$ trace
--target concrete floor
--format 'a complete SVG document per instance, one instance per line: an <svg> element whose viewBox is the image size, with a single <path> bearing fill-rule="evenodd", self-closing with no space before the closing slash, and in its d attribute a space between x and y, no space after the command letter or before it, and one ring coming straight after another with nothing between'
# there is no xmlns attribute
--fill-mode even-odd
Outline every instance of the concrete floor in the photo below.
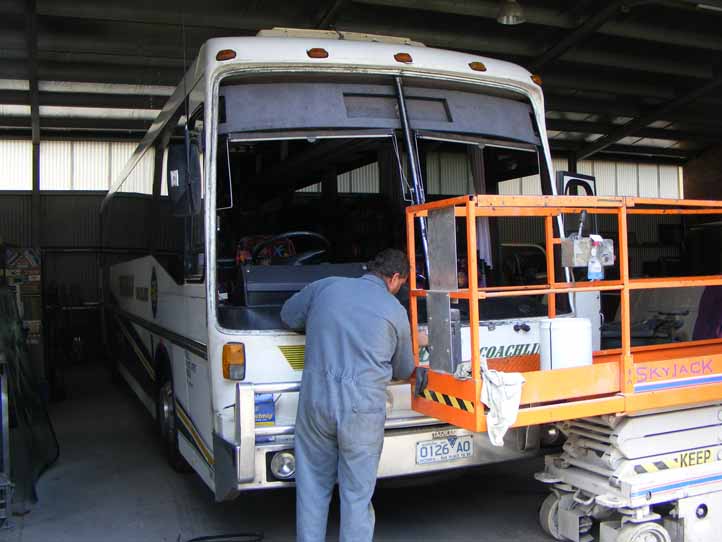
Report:
<svg viewBox="0 0 722 542"><path fill-rule="evenodd" d="M234 502L217 504L208 489L195 474L179 475L166 466L149 417L128 389L112 386L104 372L86 371L83 377L69 378L69 400L53 405L51 413L61 445L60 461L43 476L38 487L40 500L28 515L14 518L12 530L0 532L0 540L20 542L182 542L197 536L244 531L264 531L267 541L288 541L294 539L294 490L246 493ZM546 492L531 476L543 464L540 459L469 469L459 478L424 483L383 485L377 489L374 499L377 521L375 541L385 541L549 541L535 522L537 509ZM333 500L328 540L338 540L338 505Z"/></svg>

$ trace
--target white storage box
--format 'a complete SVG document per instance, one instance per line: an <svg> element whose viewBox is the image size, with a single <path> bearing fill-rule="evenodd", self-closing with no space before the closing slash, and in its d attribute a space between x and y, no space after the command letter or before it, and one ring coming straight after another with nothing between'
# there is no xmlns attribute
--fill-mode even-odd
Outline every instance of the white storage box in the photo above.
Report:
<svg viewBox="0 0 722 542"><path fill-rule="evenodd" d="M540 348L541 370L556 369L592 365L592 335L590 319L584 318L554 318L541 320L540 325Z"/></svg>

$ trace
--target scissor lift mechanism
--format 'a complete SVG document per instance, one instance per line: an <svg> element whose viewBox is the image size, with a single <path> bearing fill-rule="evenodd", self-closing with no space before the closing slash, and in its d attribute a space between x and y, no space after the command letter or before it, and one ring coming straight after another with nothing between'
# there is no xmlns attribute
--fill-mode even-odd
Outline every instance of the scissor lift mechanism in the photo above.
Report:
<svg viewBox="0 0 722 542"><path fill-rule="evenodd" d="M722 539L722 468L722 341L718 339L639 347L631 347L630 318L630 293L634 290L722 285L722 275L633 279L629 277L627 223L629 215L722 215L722 202L711 201L571 196L475 196L453 198L407 208L407 248L410 256L410 312L414 352L418 352L418 300L426 297L432 364L417 365L425 370L425 386L413 386L412 406L417 411L474 432L486 432L486 413L480 400L482 384L479 330L479 300L546 294L549 318L556 317L556 294L593 291L620 292L621 348L594 352L592 365L541 371L538 354L490 361L491 369L522 372L525 379L516 427L556 423L568 437L561 455L546 457L546 469L536 477L553 489L539 511L543 530L560 540L591 541L592 519L600 520L599 542L707 541ZM544 221L547 284L477 288L477 229L480 219L511 216L536 217ZM595 281L557 281L556 272L561 239L557 234L564 216L583 213L617 217L617 265L619 279ZM457 299L468 303L471 352L471 379L455 379L454 334L459 332L451 308ZM426 220L429 250L429 290L417 288L415 261L416 224ZM456 222L465 226L468 288L457 287Z"/></svg>

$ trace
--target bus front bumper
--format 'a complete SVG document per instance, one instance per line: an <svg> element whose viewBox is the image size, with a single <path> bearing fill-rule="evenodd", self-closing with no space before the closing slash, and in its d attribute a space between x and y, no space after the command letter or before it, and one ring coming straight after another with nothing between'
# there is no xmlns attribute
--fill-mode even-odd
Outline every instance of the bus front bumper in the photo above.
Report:
<svg viewBox="0 0 722 542"><path fill-rule="evenodd" d="M447 425L434 418L417 416L405 418L391 418L387 420L384 444L378 474L380 478L416 475L498 462L527 456L538 452L538 439L526 429L521 432L511 430L507 436L508 445L501 447L492 447L486 434L474 434L462 429ZM274 455L280 452L293 453L294 426L279 426L257 427L255 417L255 394L298 392L299 383L288 383L257 385L237 383L236 388L236 397L232 435L223 435L215 432L213 437L215 497L219 502L235 498L241 491L258 489L293 486L293 478L281 479L274 475L270 466ZM460 437L468 437L472 442L470 455L429 462L419 461L418 444L446 440L454 442Z"/></svg>

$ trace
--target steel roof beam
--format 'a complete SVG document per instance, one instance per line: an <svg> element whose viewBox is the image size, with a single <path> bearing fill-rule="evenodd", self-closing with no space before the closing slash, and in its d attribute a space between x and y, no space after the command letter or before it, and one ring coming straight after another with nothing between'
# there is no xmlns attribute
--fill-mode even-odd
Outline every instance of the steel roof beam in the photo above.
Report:
<svg viewBox="0 0 722 542"><path fill-rule="evenodd" d="M547 93L545 99L547 111L595 114L613 117L627 117L634 118L641 115L646 111L640 105L620 100L601 100L582 97L558 95ZM693 126L701 131L714 134L722 132L722 112L716 115L708 113L693 111L686 109L681 109L668 112L658 120L671 121ZM707 103L701 100L696 103Z"/></svg>
<svg viewBox="0 0 722 542"><path fill-rule="evenodd" d="M619 162L624 162L641 164L668 165L680 166L685 164L691 157L682 158L676 157L652 156L640 155L618 154L608 152L604 152L599 155L599 160ZM563 148L552 146L552 157L566 157L570 162L570 167L569 171L573 171L571 168L571 161L574 155L573 151Z"/></svg>
<svg viewBox="0 0 722 542"><path fill-rule="evenodd" d="M632 145L614 144L599 152L599 156L594 159L606 159L609 154L620 155L624 155L629 157L666 158L682 161L690 159L697 151L675 148L666 148L638 145ZM578 146L578 142L567 140L550 140L551 149L556 151L575 152ZM579 161L585 159L577 154Z"/></svg>
<svg viewBox="0 0 722 542"><path fill-rule="evenodd" d="M135 119L93 118L42 117L42 129L48 128L61 129L77 129L103 131L115 130L124 131L145 131L150 127L151 121ZM0 128L29 128L29 116L17 115L19 116L0 116Z"/></svg>
<svg viewBox="0 0 722 542"><path fill-rule="evenodd" d="M167 9L158 2L149 2L141 0L127 0L123 2L99 2L95 0L39 0L38 14L42 16L65 17L98 21L118 22L180 27L184 17L186 29L197 28L206 28L223 31L234 30L243 30L252 31L273 26L292 26L299 23L293 17L293 13L288 13L284 10L274 9L264 13L246 7L241 3L226 3L232 8L222 14L201 3L193 4L198 8L189 12L187 1L182 14L180 9ZM312 24L310 15L305 25Z"/></svg>
<svg viewBox="0 0 722 542"><path fill-rule="evenodd" d="M557 94L547 91L544 96L547 111L574 112L578 113L597 114L615 116L635 117L639 115L641 110L639 105L619 99L615 100L605 100L569 95Z"/></svg>
<svg viewBox="0 0 722 542"><path fill-rule="evenodd" d="M105 22L109 32L100 43L97 39L97 31L73 9L53 11L56 15L46 17L49 27L57 30L44 32L40 58L56 61L75 57L83 61L126 64L133 63L182 66L182 59L173 43L178 30L174 27L160 26L113 19L110 23ZM528 34L510 34L494 27L494 31L481 33L462 28L455 28L445 24L436 29L429 28L429 22L421 17L381 20L377 11L366 10L353 12L334 8L339 0L335 0L328 12L330 20L343 12L343 16L335 25L348 30L396 35L407 35L429 44L446 48L475 50L487 54L504 56L515 55L523 57L527 62L538 55L539 49ZM602 50L572 50L563 56L564 60L581 64L654 73L664 73L706 80L713 76L708 63L683 62L670 59L660 60L656 58L626 54L622 57ZM191 43L199 43L218 33L206 27L205 32L199 30ZM127 35L135 35L144 44L142 57L136 44L125 39ZM307 26L300 19L289 24ZM276 19L276 26L282 22ZM239 33L236 27L232 32Z"/></svg>
<svg viewBox="0 0 722 542"><path fill-rule="evenodd" d="M332 28L340 11L348 0L332 0L325 8L320 11L316 17L317 22L315 26L319 29L327 29Z"/></svg>
<svg viewBox="0 0 722 542"><path fill-rule="evenodd" d="M136 131L129 130L123 131L102 131L55 129L49 129L43 126L42 131L42 138L43 142L51 141L86 140L98 141L99 140L122 141L140 141L145 132L140 130ZM0 138L19 139L31 139L31 134L26 127L22 128L2 127L0 123Z"/></svg>
<svg viewBox="0 0 722 542"><path fill-rule="evenodd" d="M539 54L539 49L528 34L503 32L501 28L482 32L473 29L471 23L466 26L452 25L453 21L431 25L429 21L418 18L399 19L399 17L380 17L378 13L369 13L351 14L337 21L336 28L351 31L393 35L403 35L430 46L478 53L487 56L498 57L524 65ZM708 79L714 76L714 71L709 62L694 62L637 55L627 52L622 56L607 51L578 49L566 52L560 59L570 64L593 69L594 66L616 71L623 70L653 74L660 73L700 80Z"/></svg>
<svg viewBox="0 0 722 542"><path fill-rule="evenodd" d="M40 203L40 123L37 50L38 52L38 30L35 0L25 0L27 63L27 77L29 84L30 122L31 129L32 151L31 161L32 167L31 226L31 233L32 247L40 247L41 222L42 218Z"/></svg>
<svg viewBox="0 0 722 542"><path fill-rule="evenodd" d="M546 65L555 60L574 47L590 35L594 33L604 24L618 14L623 5L626 7L633 7L621 0L615 0L605 4L601 9L589 17L579 26L531 62L530 67L532 71L538 71L544 68ZM633 2L635 5L642 2Z"/></svg>
<svg viewBox="0 0 722 542"><path fill-rule="evenodd" d="M101 108L140 109L160 110L167 100L165 96L130 95L110 94L63 92L47 92L39 91L39 104L49 106L86 107ZM13 105L30 105L30 92L18 90L0 90L0 104Z"/></svg>
<svg viewBox="0 0 722 542"><path fill-rule="evenodd" d="M719 34L705 34L672 28L657 28L631 21L607 22L596 30L600 34L686 47L722 51L722 40ZM498 1L486 0L479 0L472 2L461 0L353 0L354 3L388 7L422 10L448 14L489 19L496 19L499 7ZM553 8L524 5L527 22L531 24L563 29L573 29L579 25L577 18L569 13L563 13ZM668 2L673 5L707 3L713 5L713 1L708 2L679 0ZM718 0L714 0L715 5L722 5Z"/></svg>
<svg viewBox="0 0 722 542"><path fill-rule="evenodd" d="M155 96L168 98L176 88L172 86L129 84L95 83L89 83L66 81L41 80L38 84L40 92L57 93L80 93L95 94ZM29 81L25 79L0 79L0 90L10 90L29 91Z"/></svg>
<svg viewBox="0 0 722 542"><path fill-rule="evenodd" d="M630 135L656 121L662 118L668 113L685 105L693 101L722 84L722 76L712 80L698 88L628 122L610 133L606 136L594 142L579 149L578 153L579 159L583 159L612 145L621 139Z"/></svg>
<svg viewBox="0 0 722 542"><path fill-rule="evenodd" d="M629 136L635 136L635 137L676 141L694 141L713 144L722 143L722 131L716 133L710 132L701 132L672 129L643 127ZM546 125L548 130L556 131L592 134L607 134L623 125L601 122L575 121L563 119L546 119Z"/></svg>

